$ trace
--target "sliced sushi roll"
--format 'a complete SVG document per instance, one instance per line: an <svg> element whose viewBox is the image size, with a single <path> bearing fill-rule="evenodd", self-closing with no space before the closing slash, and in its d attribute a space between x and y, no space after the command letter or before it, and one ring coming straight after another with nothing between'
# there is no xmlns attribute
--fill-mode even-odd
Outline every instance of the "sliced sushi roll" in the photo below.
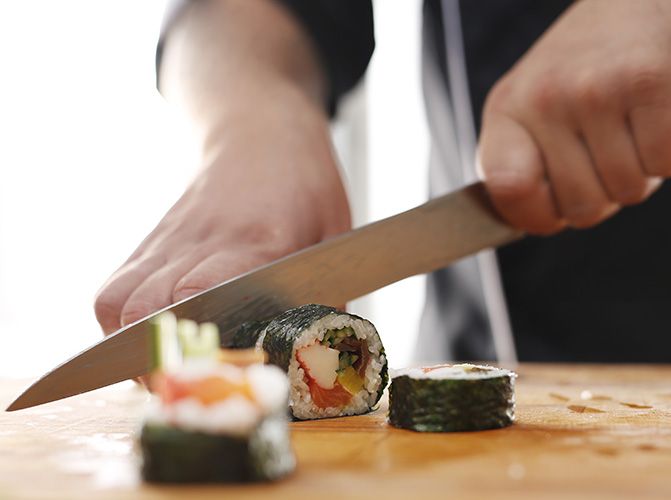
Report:
<svg viewBox="0 0 671 500"><path fill-rule="evenodd" d="M231 342L231 347L237 349L262 348L262 335L272 319L265 319L267 320L254 321L250 321L242 324L235 333Z"/></svg>
<svg viewBox="0 0 671 500"><path fill-rule="evenodd" d="M441 365L424 368L415 368L393 371L389 396L389 423L396 427L423 432L473 431L499 428L511 425L514 420L514 381L517 375L511 371L495 367L465 364Z"/></svg>
<svg viewBox="0 0 671 500"><path fill-rule="evenodd" d="M365 319L322 305L311 304L288 310L266 323L259 323L263 328L247 328L254 340L237 337L241 345L256 344L257 348L266 350L269 362L287 372L290 382L289 408L293 416L298 419L311 419L361 414L370 411L379 400L387 383L387 362L382 343L374 325Z"/></svg>
<svg viewBox="0 0 671 500"><path fill-rule="evenodd" d="M152 350L156 368L150 378L155 397L142 426L139 441L143 459L142 476L146 481L172 483L215 482L253 482L279 479L295 469L295 458L290 444L286 411L289 388L287 376L278 367L260 364L258 355L242 356L238 353L229 357L218 349L218 336L213 335L213 325L198 326L193 323L181 323L177 328L174 317L167 316L156 322ZM233 360L236 364L222 363L221 358ZM181 356L181 363L175 360Z"/></svg>

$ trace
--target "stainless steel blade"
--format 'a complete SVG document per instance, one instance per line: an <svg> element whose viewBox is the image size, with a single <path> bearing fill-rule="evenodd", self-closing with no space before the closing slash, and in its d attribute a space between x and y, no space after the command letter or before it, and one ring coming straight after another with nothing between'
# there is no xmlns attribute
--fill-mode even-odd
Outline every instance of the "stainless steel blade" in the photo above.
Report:
<svg viewBox="0 0 671 500"><path fill-rule="evenodd" d="M521 237L520 233L501 221L490 204L482 184L477 183L460 190L435 199L418 207L320 243L224 283L164 309L173 311L177 317L194 319L199 322L212 321L219 325L224 346L240 325L249 320L267 318L288 308L308 303L339 305L405 278L439 269L461 258L487 248L501 245ZM78 394L144 374L148 369L147 341L148 321L160 311L120 330L52 370L36 382L8 407L8 411L21 409Z"/></svg>

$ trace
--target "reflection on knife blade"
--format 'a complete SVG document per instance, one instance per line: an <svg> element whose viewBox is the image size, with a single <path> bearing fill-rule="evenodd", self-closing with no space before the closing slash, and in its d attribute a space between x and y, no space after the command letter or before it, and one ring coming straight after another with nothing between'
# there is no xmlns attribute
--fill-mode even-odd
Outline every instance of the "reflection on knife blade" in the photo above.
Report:
<svg viewBox="0 0 671 500"><path fill-rule="evenodd" d="M220 329L224 346L240 325L247 321L272 316L291 307L308 303L339 305L402 279L441 268L465 256L518 239L522 234L501 221L490 204L482 184L476 183L460 190L432 200L413 209L333 238L288 256L177 303L123 328L47 373L29 388L6 409L10 412L78 394L147 373L147 350L148 320L165 310L171 310L178 318L189 318L199 322L215 321Z"/></svg>

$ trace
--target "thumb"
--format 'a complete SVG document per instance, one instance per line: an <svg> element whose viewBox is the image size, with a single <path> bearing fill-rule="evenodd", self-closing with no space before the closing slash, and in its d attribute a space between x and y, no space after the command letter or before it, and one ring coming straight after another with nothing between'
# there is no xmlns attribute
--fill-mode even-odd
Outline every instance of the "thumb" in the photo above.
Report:
<svg viewBox="0 0 671 500"><path fill-rule="evenodd" d="M519 123L506 115L494 114L486 117L480 139L478 153L478 169L494 205L504 219L513 226L533 234L552 234L562 229L566 224L561 219L557 210L550 185L546 178L542 154L529 132Z"/></svg>

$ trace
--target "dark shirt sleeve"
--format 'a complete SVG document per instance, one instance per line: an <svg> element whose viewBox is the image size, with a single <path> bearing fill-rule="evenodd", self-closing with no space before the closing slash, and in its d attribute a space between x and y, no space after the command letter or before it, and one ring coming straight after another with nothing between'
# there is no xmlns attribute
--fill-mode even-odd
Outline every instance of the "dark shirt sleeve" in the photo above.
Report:
<svg viewBox="0 0 671 500"><path fill-rule="evenodd" d="M286 7L299 21L313 41L329 85L327 106L330 114L335 114L339 99L348 91L354 87L364 74L375 47L372 4L370 0L274 0ZM161 89L158 78L164 44L169 35L170 27L189 0L174 0L168 4L156 52L156 65L157 85Z"/></svg>
<svg viewBox="0 0 671 500"><path fill-rule="evenodd" d="M287 7L299 20L313 40L329 82L329 94L328 107L331 114L335 113L339 99L359 81L365 72L375 47L373 13L371 0L275 0Z"/></svg>
<svg viewBox="0 0 671 500"><path fill-rule="evenodd" d="M165 44L171 28L175 21L182 13L189 2L189 0L169 0L166 5L162 20L159 38L157 44L155 55L155 66L156 86L160 93L161 90L160 83L160 70Z"/></svg>

